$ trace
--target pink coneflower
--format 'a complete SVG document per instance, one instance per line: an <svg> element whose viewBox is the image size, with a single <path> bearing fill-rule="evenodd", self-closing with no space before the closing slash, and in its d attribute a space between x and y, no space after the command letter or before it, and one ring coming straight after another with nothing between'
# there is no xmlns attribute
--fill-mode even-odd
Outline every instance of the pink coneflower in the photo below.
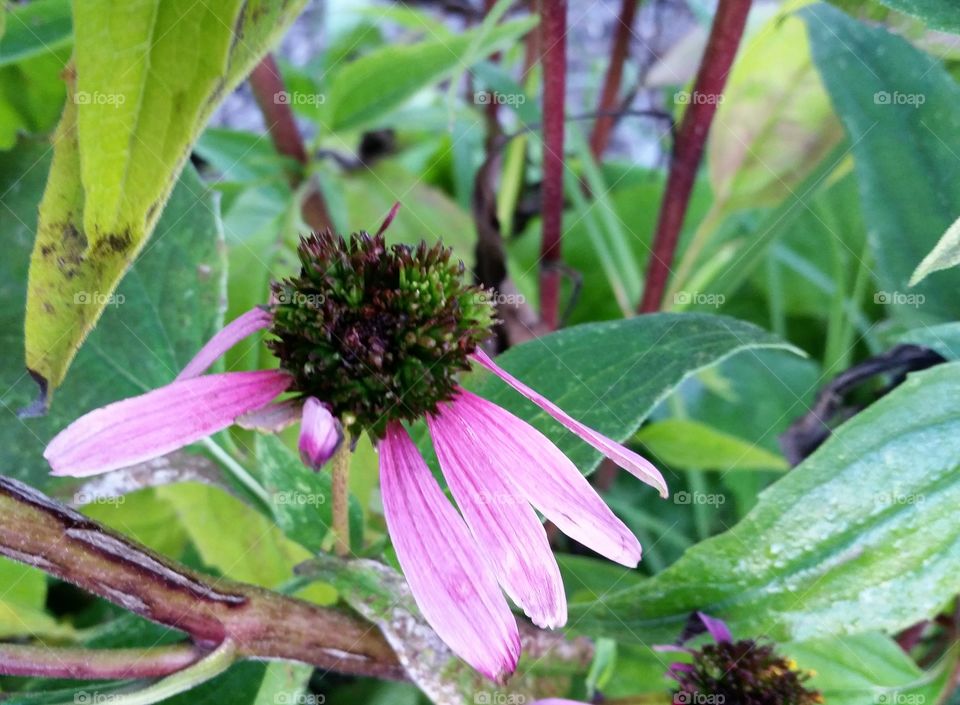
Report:
<svg viewBox="0 0 960 705"><path fill-rule="evenodd" d="M641 546L567 457L539 431L507 411L459 386L458 375L476 365L489 370L589 444L666 496L668 488L659 472L644 458L579 422L502 369L479 348L495 319L489 294L463 282L463 266L443 247L386 246L381 231L375 237L362 232L346 240L324 232L301 240L299 276L274 284L271 305L245 313L218 333L170 385L93 411L73 423L52 441L44 454L57 475L85 476L131 465L173 451L234 424L271 430L301 420L299 449L305 463L316 470L333 454L342 440L366 432L378 444L384 515L399 561L424 617L456 654L493 680L502 680L516 668L520 650L519 628L501 589L540 627L560 627L568 614L559 570L537 510L569 536L611 560L632 567L641 559ZM213 362L237 342L262 329L270 329L268 345L279 360L280 369L203 375ZM460 512L449 502L402 423L425 418L445 479Z"/></svg>

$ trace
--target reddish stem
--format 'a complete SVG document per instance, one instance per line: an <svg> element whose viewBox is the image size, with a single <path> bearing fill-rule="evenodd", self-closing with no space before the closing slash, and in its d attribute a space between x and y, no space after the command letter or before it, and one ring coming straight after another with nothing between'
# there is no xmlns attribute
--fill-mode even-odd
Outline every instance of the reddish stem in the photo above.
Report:
<svg viewBox="0 0 960 705"><path fill-rule="evenodd" d="M750 0L720 0L692 93L675 140L672 162L654 239L645 288L638 309L640 313L654 312L661 307L663 296L706 140L731 67L738 50L751 4Z"/></svg>
<svg viewBox="0 0 960 705"><path fill-rule="evenodd" d="M297 188L303 183L305 171L309 158L290 106L290 97L272 54L267 54L250 74L249 81L255 99L264 117L268 131L277 152L294 160L299 167L289 172L289 182L292 188ZM330 228L332 223L325 200L317 185L313 183L301 206L301 211L304 221L315 230L324 230Z"/></svg>
<svg viewBox="0 0 960 705"><path fill-rule="evenodd" d="M556 329L559 323L560 267L561 257L562 219L564 196L563 176L564 164L564 145L567 0L541 0L541 59L543 66L543 180L541 189L542 205L542 226L540 292L541 318L550 330Z"/></svg>
<svg viewBox="0 0 960 705"><path fill-rule="evenodd" d="M597 111L600 116L595 122L590 138L590 148L595 160L600 161L608 145L616 120L617 101L620 90L624 65L628 55L633 24L639 4L639 0L623 0L615 32L614 41Z"/></svg>
<svg viewBox="0 0 960 705"><path fill-rule="evenodd" d="M189 666L202 658L208 652L188 644L143 648L96 650L80 648L65 648L8 644L0 644L0 675L93 680L116 680L157 678L172 674Z"/></svg>

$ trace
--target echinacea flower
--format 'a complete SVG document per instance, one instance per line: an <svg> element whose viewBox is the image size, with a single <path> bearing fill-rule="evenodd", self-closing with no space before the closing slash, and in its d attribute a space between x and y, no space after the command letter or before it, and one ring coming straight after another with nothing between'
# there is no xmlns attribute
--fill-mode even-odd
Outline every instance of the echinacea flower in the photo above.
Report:
<svg viewBox="0 0 960 705"><path fill-rule="evenodd" d="M691 661L671 664L668 675L679 683L673 695L674 705L692 705L696 703L736 703L740 705L813 705L824 702L821 694L805 687L812 674L806 671L800 671L795 662L777 654L773 644L746 639L735 641L727 625L718 619L699 612L692 614L685 630L676 644L656 647L657 650L687 653ZM705 632L714 640L697 649L684 646L688 641Z"/></svg>
<svg viewBox="0 0 960 705"><path fill-rule="evenodd" d="M344 440L367 432L378 446L384 515L397 556L422 615L456 654L491 679L500 681L515 669L520 651L518 626L503 591L540 627L558 627L566 623L567 609L560 573L537 510L571 538L614 561L634 568L642 557L639 543L567 457L539 431L506 410L458 386L458 374L476 365L490 371L585 441L666 496L668 488L659 472L641 456L571 418L553 403L500 368L478 346L490 333L495 314L488 292L463 282L464 267L443 246L386 246L381 230L374 236L359 232L346 240L326 232L303 238L298 249L301 268L297 276L273 284L271 304L238 317L215 336L168 386L95 410L71 424L50 443L45 453L55 475L83 476L123 467L165 454L235 424L274 431L300 419L300 451L305 464L317 470ZM203 374L229 347L264 328L271 334L267 344L279 361L278 370ZM447 484L460 512L449 501L403 425L425 418Z"/></svg>

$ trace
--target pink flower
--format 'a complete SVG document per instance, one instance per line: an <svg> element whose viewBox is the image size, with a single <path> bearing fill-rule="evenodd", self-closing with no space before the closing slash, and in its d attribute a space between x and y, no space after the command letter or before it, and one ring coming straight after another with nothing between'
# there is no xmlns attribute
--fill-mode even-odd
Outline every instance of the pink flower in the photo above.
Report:
<svg viewBox="0 0 960 705"><path fill-rule="evenodd" d="M520 654L519 630L503 591L540 627L557 628L566 623L567 607L560 572L538 512L572 538L613 561L634 568L642 557L640 544L567 457L539 431L502 408L455 385L452 376L449 389L424 415L443 473L459 511L449 502L402 424L401 417L388 417L374 436L379 439L381 485L385 519L400 563L422 614L453 651L486 676L500 682L515 670ZM316 470L334 454L350 421L346 411L337 419L332 401L298 389L293 376L280 369L203 375L215 360L246 336L275 325L269 312L256 308L232 322L216 335L168 386L90 412L60 433L44 451L55 475L84 476L120 468L171 452L234 424L271 431L301 420L299 447L304 463ZM556 405L497 366L484 352L464 348L464 366L471 362L492 372L594 448L667 496L667 487L660 473L646 459L570 417ZM313 369L310 337L291 347ZM356 248L352 254L362 266L379 266L380 260ZM371 252L382 252L382 241L364 240ZM388 348L375 349L374 363L393 353ZM438 256L423 248L416 253L427 263ZM397 254L409 268L413 257L406 249ZM298 399L276 400L285 391L300 393ZM328 240L305 243L311 247L331 246ZM388 312L395 298L381 297ZM372 372L368 380L379 384L382 379ZM309 259L304 272L317 271ZM287 314L287 326L299 310Z"/></svg>

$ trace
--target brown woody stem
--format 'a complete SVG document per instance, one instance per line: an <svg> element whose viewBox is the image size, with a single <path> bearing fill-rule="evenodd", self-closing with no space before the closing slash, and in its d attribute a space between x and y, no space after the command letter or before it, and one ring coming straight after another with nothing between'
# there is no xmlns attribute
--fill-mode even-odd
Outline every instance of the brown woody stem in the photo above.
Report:
<svg viewBox="0 0 960 705"><path fill-rule="evenodd" d="M594 125L590 138L590 149L595 160L600 162L606 149L617 118L616 111L618 105L617 101L620 90L624 65L629 52L630 38L639 0L623 0L615 31L613 46L597 110L599 116Z"/></svg>
<svg viewBox="0 0 960 705"><path fill-rule="evenodd" d="M376 628L345 613L325 608L249 585L202 575L162 556L106 528L16 480L0 476L0 555L37 567L146 618L188 633L199 650L210 650L228 640L235 644L239 657L294 660L337 671L398 679L406 677L394 653ZM158 654L159 665L187 656L182 652ZM30 674L43 675L50 665L40 660ZM26 658L10 651L7 657L26 667ZM91 651L91 661L105 658ZM107 667L91 665L91 669Z"/></svg>

